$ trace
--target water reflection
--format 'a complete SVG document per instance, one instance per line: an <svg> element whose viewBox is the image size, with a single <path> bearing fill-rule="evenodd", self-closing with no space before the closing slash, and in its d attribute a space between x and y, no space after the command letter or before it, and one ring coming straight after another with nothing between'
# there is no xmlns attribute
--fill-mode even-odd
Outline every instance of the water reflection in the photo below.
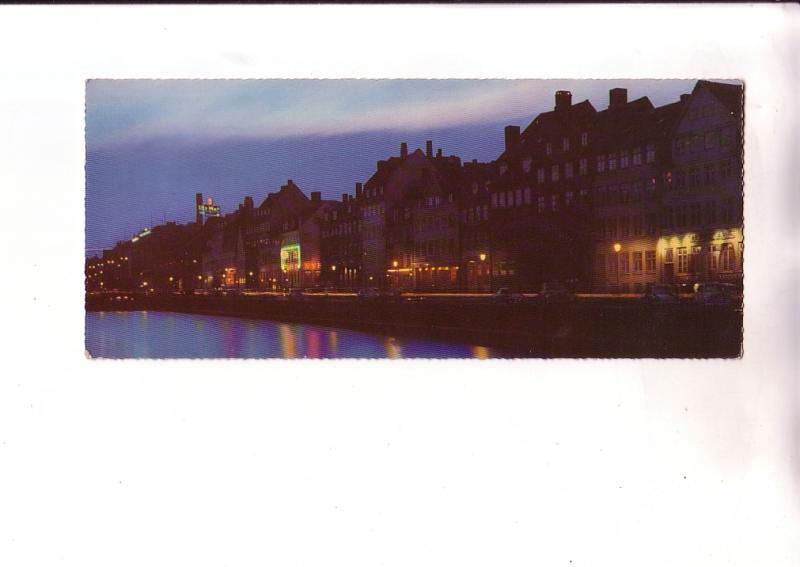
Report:
<svg viewBox="0 0 800 567"><path fill-rule="evenodd" d="M434 342L424 340L382 336L341 329L225 317L153 312L98 312L86 314L86 348L93 357L118 358L331 358L474 358L481 359L503 357L502 353L488 347Z"/></svg>

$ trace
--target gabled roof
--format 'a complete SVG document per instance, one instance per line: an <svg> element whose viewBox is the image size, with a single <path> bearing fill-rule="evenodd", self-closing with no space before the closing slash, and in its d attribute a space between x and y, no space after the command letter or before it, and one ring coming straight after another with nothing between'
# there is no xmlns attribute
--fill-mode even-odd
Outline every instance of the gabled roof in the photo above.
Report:
<svg viewBox="0 0 800 567"><path fill-rule="evenodd" d="M704 80L699 80L695 86L693 93L702 88L706 89L731 111L733 114L741 115L743 102L743 85L721 83Z"/></svg>

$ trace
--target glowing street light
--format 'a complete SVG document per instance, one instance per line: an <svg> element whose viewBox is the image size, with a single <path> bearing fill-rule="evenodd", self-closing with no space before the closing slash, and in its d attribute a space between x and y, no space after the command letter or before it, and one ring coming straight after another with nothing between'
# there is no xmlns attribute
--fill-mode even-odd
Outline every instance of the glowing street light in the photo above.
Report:
<svg viewBox="0 0 800 567"><path fill-rule="evenodd" d="M398 267L398 261L396 260L395 259L392 263L393 267L396 268Z"/></svg>
<svg viewBox="0 0 800 567"><path fill-rule="evenodd" d="M479 256L480 261L482 262L486 260L486 254L484 253L480 253Z"/></svg>
<svg viewBox="0 0 800 567"><path fill-rule="evenodd" d="M619 243L615 243L613 246L614 251L617 253L619 253L621 249L621 244Z"/></svg>

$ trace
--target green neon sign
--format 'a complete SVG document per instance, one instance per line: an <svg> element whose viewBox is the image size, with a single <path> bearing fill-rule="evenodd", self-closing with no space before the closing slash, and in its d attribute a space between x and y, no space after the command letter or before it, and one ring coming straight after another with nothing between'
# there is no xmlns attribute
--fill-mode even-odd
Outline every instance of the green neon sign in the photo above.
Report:
<svg viewBox="0 0 800 567"><path fill-rule="evenodd" d="M299 244L292 244L281 247L280 258L281 270L285 272L290 271L299 271L301 266L301 249Z"/></svg>

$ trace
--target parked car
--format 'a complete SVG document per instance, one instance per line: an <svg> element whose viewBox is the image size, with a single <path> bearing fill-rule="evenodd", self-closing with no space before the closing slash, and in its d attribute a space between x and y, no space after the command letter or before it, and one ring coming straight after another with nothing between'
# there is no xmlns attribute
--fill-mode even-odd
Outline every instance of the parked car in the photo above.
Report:
<svg viewBox="0 0 800 567"><path fill-rule="evenodd" d="M520 302L524 299L522 295L517 293L513 293L510 288L504 287L497 290L494 295L494 301L497 303L505 303Z"/></svg>
<svg viewBox="0 0 800 567"><path fill-rule="evenodd" d="M573 293L568 290L564 285L558 282L549 282L543 284L540 292L538 298L540 302L552 304L553 303L568 303L574 301L575 298Z"/></svg>
<svg viewBox="0 0 800 567"><path fill-rule="evenodd" d="M649 305L671 305L679 303L678 290L674 285L668 284L655 284L651 283L647 284L642 298L643 302Z"/></svg>
<svg viewBox="0 0 800 567"><path fill-rule="evenodd" d="M286 294L290 302L291 301L305 301L305 296L303 293L302 289L296 288L291 288Z"/></svg>
<svg viewBox="0 0 800 567"><path fill-rule="evenodd" d="M716 306L734 306L735 302L734 295L735 287L730 284L716 283L699 283L694 286L693 300L697 305Z"/></svg>
<svg viewBox="0 0 800 567"><path fill-rule="evenodd" d="M381 295L379 290L376 288L363 288L359 290L357 296L359 300L371 300L378 299Z"/></svg>

